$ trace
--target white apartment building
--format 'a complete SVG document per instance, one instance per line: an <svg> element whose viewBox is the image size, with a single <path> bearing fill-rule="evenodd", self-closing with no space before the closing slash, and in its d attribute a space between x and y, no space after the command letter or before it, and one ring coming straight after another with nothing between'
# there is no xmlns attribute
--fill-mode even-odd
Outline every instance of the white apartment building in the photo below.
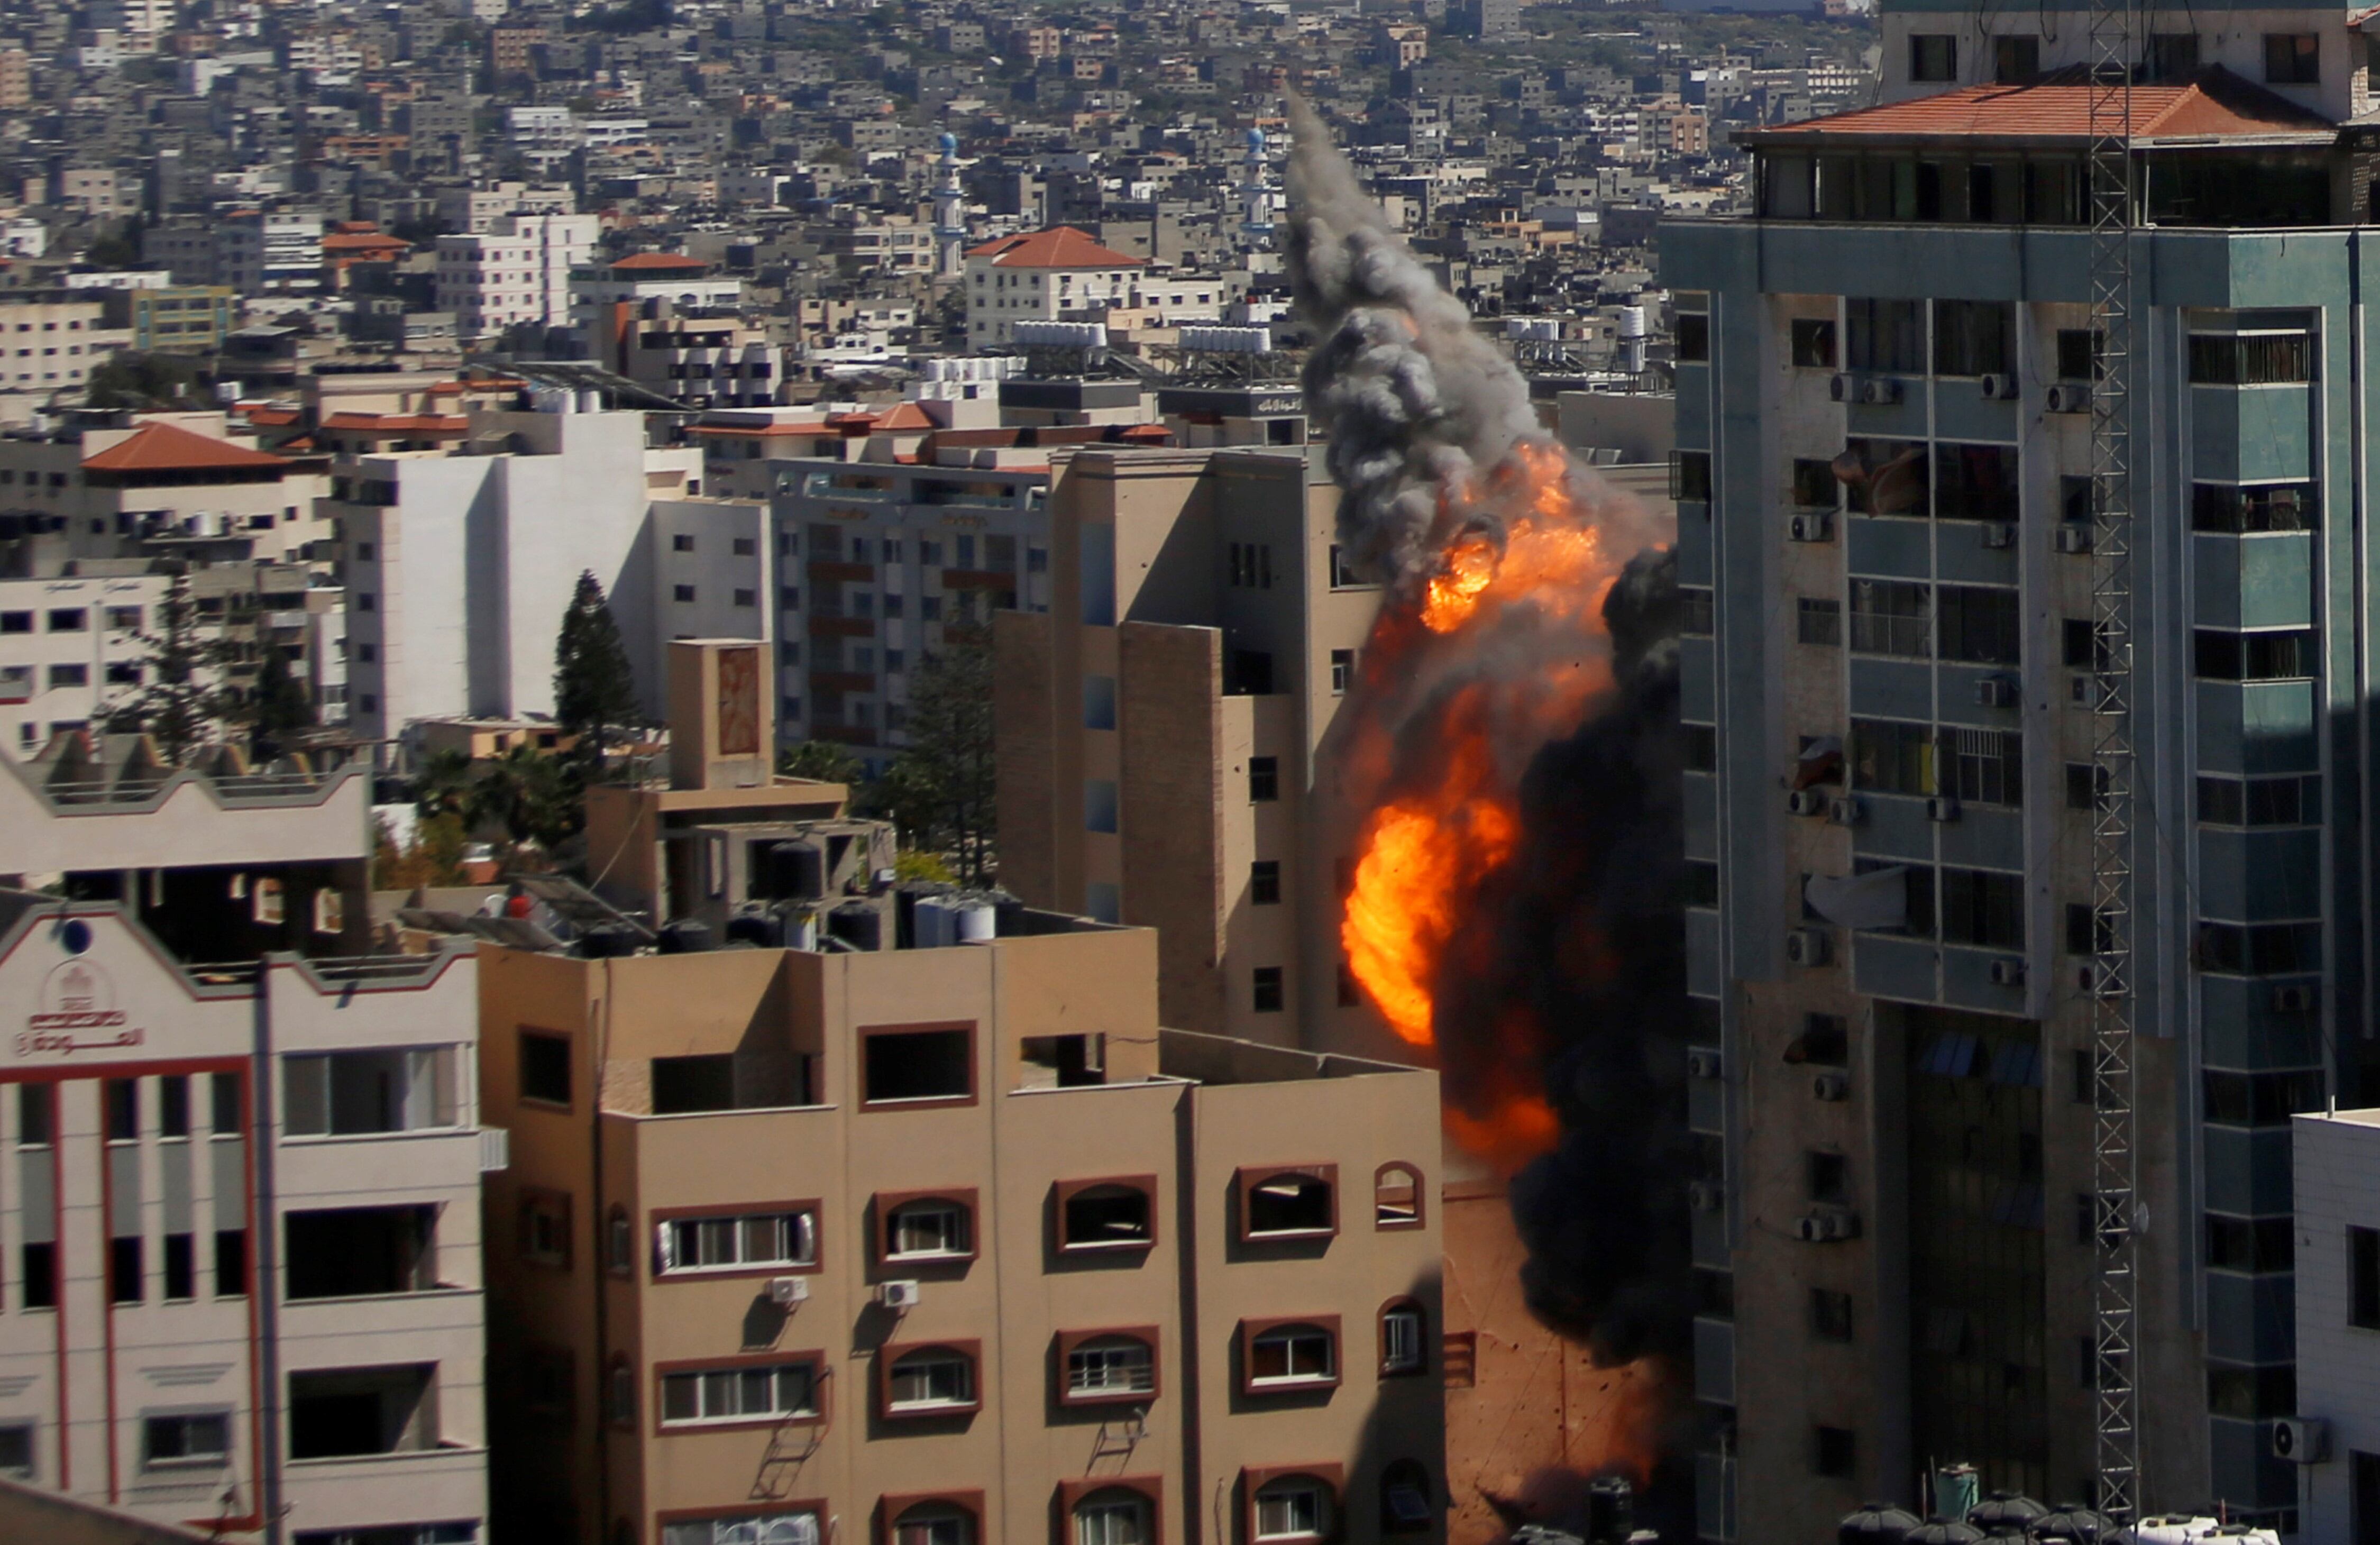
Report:
<svg viewBox="0 0 2380 1545"><path fill-rule="evenodd" d="M0 906L0 1004L14 1030L0 1041L0 1132L12 1184L0 1196L0 1455L25 1482L159 1522L307 1545L370 1539L472 1545L483 1539L487 1492L480 1179L504 1145L477 1125L477 962L468 951L369 957L369 772L164 773L141 757L102 760L77 736L28 765L0 753L0 827L10 834ZM61 882L77 900L30 892L29 885Z"/></svg>
<svg viewBox="0 0 2380 1545"><path fill-rule="evenodd" d="M145 261L166 265L176 285L226 286L246 296L312 290L321 285L322 217L316 210L246 210L215 216L181 218L147 228L142 237Z"/></svg>
<svg viewBox="0 0 2380 1545"><path fill-rule="evenodd" d="M518 324L564 325L569 316L572 271L591 253L600 228L597 216L575 214L514 214L496 217L486 233L441 236L436 245L435 306L455 315L458 333L467 337L492 336Z"/></svg>
<svg viewBox="0 0 2380 1545"><path fill-rule="evenodd" d="M538 187L516 181L502 181L490 186L440 191L437 201L438 217L453 231L472 234L487 234L495 230L498 220L516 214L567 214L576 213L576 196L566 187Z"/></svg>
<svg viewBox="0 0 2380 1545"><path fill-rule="evenodd" d="M1061 226L1000 238L969 249L965 263L969 348L978 351L1016 345L1018 322L1087 320L1136 327L1220 322L1247 292L1247 274L1152 274L1145 261L1109 249L1075 227Z"/></svg>
<svg viewBox="0 0 2380 1545"><path fill-rule="evenodd" d="M552 712L553 641L580 573L591 570L607 589L647 703L660 702L643 537L650 502L701 493L700 451L649 448L641 412L559 410L474 414L472 440L511 440L526 448L484 456L433 449L344 456L334 464L332 494L320 507L335 524L349 608L349 722L361 736L390 740L411 720L468 715L507 717Z"/></svg>
<svg viewBox="0 0 2380 1545"><path fill-rule="evenodd" d="M48 395L61 391L79 394L88 384L91 372L118 350L131 346L130 329L105 326L105 304L97 298L67 300L33 299L0 305L0 391Z"/></svg>

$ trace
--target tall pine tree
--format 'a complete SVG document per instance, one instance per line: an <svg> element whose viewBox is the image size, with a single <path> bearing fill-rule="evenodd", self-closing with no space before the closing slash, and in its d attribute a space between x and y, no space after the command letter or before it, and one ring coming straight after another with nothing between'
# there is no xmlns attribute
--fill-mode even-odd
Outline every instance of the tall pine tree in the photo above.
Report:
<svg viewBox="0 0 2380 1545"><path fill-rule="evenodd" d="M153 631L140 636L148 651L140 690L125 700L103 706L99 717L109 733L150 735L167 763L179 766L221 737L224 723L237 709L235 695L222 684L221 671L235 651L226 641L200 634L187 571L173 574L165 593L152 611Z"/></svg>
<svg viewBox="0 0 2380 1545"><path fill-rule="evenodd" d="M918 841L928 830L951 845L960 880L970 885L984 883L994 866L992 847L995 825L995 730L991 649L983 629L945 627L944 648L910 678L906 724L909 744L886 774L884 797Z"/></svg>
<svg viewBox="0 0 2380 1545"><path fill-rule="evenodd" d="M600 581L590 571L582 573L562 623L556 649L554 683L555 720L562 732L578 736L578 755L590 770L601 770L604 751L618 733L634 726L640 717L625 648Z"/></svg>

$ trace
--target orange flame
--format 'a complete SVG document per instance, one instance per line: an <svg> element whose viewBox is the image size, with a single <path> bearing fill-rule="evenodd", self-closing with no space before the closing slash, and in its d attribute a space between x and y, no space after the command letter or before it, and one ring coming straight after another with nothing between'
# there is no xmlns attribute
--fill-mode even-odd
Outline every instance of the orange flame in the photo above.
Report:
<svg viewBox="0 0 2380 1545"><path fill-rule="evenodd" d="M1418 1047L1433 1047L1438 974L1445 953L1488 878L1513 858L1521 834L1516 792L1498 759L1518 738L1531 749L1573 724L1587 696L1609 682L1608 665L1581 650L1547 651L1536 679L1464 689L1430 725L1444 746L1439 771L1428 788L1402 788L1374 809L1362 827L1341 934L1352 974L1400 1039ZM1573 481L1566 455L1551 444L1523 443L1478 485L1448 490L1450 504L1502 513L1502 538L1464 522L1416 598L1383 612L1365 666L1364 689L1391 692L1435 650L1457 653L1496 627L1511 608L1528 606L1540 625L1576 635L1582 644L1601 634L1601 607L1620 571ZM1560 1136L1559 1117L1522 1076L1500 1067L1473 1085L1444 1119L1456 1141L1509 1174L1554 1146ZM1530 1066L1536 1050L1533 1028L1506 1028L1502 1051L1518 1066Z"/></svg>

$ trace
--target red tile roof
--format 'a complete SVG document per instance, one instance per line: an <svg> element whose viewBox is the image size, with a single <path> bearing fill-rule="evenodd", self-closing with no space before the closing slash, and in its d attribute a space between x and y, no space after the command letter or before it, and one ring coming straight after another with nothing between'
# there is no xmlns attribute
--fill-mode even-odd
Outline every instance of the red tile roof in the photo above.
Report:
<svg viewBox="0 0 2380 1545"><path fill-rule="evenodd" d="M373 231L340 231L324 235L322 243L324 253L333 255L382 251L399 252L409 250L411 244L402 238Z"/></svg>
<svg viewBox="0 0 2380 1545"><path fill-rule="evenodd" d="M2080 140L2089 137L2093 87L2079 70L2062 72L2028 86L1984 85L1827 116L1741 136L1749 142L1774 144L1824 137L1869 136L1911 139L1989 137L2014 140ZM2188 82L2134 84L2130 91L2130 126L2136 143L2252 140L2326 143L2335 137L2336 125L2221 68L2213 68Z"/></svg>
<svg viewBox="0 0 2380 1545"><path fill-rule="evenodd" d="M1078 228L1063 225L1002 237L969 249L967 257L991 257L998 267L1015 269L1087 269L1145 266L1145 261L1110 249Z"/></svg>
<svg viewBox="0 0 2380 1545"><path fill-rule="evenodd" d="M877 418L872 429L878 432L900 432L930 431L936 427L933 420L914 402L903 401Z"/></svg>
<svg viewBox="0 0 2380 1545"><path fill-rule="evenodd" d="M615 262L611 267L614 273L648 273L689 274L707 270L710 265L704 262L680 254L649 251L632 255Z"/></svg>
<svg viewBox="0 0 2380 1545"><path fill-rule="evenodd" d="M164 422L147 422L125 439L84 458L82 466L86 471L115 472L221 469L286 467L283 458Z"/></svg>

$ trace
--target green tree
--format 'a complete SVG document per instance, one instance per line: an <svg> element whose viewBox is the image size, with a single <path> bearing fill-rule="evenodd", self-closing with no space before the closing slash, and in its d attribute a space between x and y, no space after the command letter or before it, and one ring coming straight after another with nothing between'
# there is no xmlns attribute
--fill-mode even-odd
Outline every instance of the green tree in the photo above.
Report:
<svg viewBox="0 0 2380 1545"><path fill-rule="evenodd" d="M864 778L864 768L844 745L832 741L810 740L780 749L776 770L779 775L856 785Z"/></svg>
<svg viewBox="0 0 2380 1545"><path fill-rule="evenodd" d="M148 409L190 406L206 395L212 380L197 360L178 356L127 350L118 352L91 372L85 403L91 408Z"/></svg>
<svg viewBox="0 0 2380 1545"><path fill-rule="evenodd" d="M469 809L476 772L471 758L466 751L446 748L424 758L414 780L414 797L419 816L424 822L449 816L460 819Z"/></svg>
<svg viewBox="0 0 2380 1545"><path fill-rule="evenodd" d="M591 572L582 572L562 624L556 646L554 688L556 724L566 734L578 736L577 754L586 768L601 770L604 750L616 731L635 725L639 717L632 675L625 645L600 582Z"/></svg>
<svg viewBox="0 0 2380 1545"><path fill-rule="evenodd" d="M312 727L316 720L309 686L292 672L285 651L267 644L249 707L250 756L259 764L279 756L295 732Z"/></svg>
<svg viewBox="0 0 2380 1545"><path fill-rule="evenodd" d="M221 737L225 721L237 711L234 695L221 685L219 672L235 651L225 641L200 634L187 572L176 572L152 613L153 631L138 635L148 651L142 666L142 687L129 698L103 706L98 715L108 733L150 735L167 762L179 766Z"/></svg>
<svg viewBox="0 0 2380 1545"><path fill-rule="evenodd" d="M517 744L482 769L472 787L468 810L471 824L501 827L516 846L533 842L550 852L582 825L581 786L572 771L557 758Z"/></svg>
<svg viewBox="0 0 2380 1545"><path fill-rule="evenodd" d="M929 832L949 845L959 878L969 885L984 883L993 868L992 844L995 833L995 730L991 649L983 631L946 629L944 651L929 657L911 679L906 726L910 744L882 779L881 803L918 838Z"/></svg>

